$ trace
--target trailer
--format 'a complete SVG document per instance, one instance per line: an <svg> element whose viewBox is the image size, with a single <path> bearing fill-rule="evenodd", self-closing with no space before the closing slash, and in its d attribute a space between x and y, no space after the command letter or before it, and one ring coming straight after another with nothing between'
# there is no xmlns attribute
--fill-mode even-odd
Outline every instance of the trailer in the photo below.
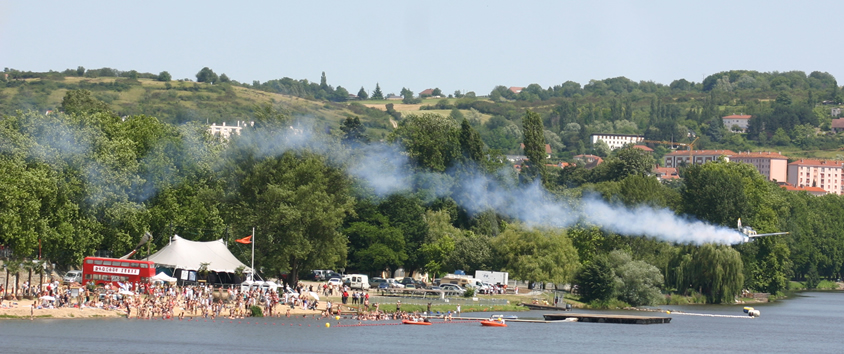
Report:
<svg viewBox="0 0 844 354"><path fill-rule="evenodd" d="M508 283L509 277L509 273L507 272L506 272L475 270L475 279L494 285L498 284L505 285Z"/></svg>

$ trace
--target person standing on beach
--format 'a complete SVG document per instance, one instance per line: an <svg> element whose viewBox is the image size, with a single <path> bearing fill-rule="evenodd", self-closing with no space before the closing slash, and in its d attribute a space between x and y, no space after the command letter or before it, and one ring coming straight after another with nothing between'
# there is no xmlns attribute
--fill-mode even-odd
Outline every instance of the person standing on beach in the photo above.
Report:
<svg viewBox="0 0 844 354"><path fill-rule="evenodd" d="M460 316L461 310L461 306L459 303L456 307L456 312L457 316Z"/></svg>

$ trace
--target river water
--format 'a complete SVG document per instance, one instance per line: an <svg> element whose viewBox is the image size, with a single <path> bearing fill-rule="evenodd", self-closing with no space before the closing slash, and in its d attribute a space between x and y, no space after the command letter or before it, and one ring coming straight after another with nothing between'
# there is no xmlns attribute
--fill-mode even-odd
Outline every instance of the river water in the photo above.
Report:
<svg viewBox="0 0 844 354"><path fill-rule="evenodd" d="M637 325L586 323L509 323L507 328L482 327L476 323L436 323L430 326L393 325L338 327L336 320L330 321L332 328L324 327L327 320L278 318L252 319L216 321L206 320L178 321L110 319L28 320L0 320L0 353L35 352L54 352L181 353L228 352L353 353L437 352L446 353L556 353L564 352L609 353L621 352L704 353L841 353L844 349L844 292L807 292L777 303L753 306L761 311L761 318L723 318L660 314L673 317L671 324ZM732 315L743 315L741 306L663 306L670 309L698 313ZM513 313L521 318L541 318L542 311ZM623 314L652 315L648 313L610 311ZM341 324L356 324L357 320L340 320ZM477 313L468 313L464 316L484 316ZM608 313L597 311L577 311L591 313Z"/></svg>

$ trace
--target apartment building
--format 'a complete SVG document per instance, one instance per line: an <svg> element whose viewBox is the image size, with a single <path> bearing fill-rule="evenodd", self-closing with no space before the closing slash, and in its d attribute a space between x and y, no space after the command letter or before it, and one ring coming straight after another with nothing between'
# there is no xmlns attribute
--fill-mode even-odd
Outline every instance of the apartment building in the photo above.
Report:
<svg viewBox="0 0 844 354"><path fill-rule="evenodd" d="M788 164L788 171L787 182L796 187L819 187L829 193L833 193L837 195L841 195L844 184L844 174L842 170L842 161L803 159Z"/></svg>
<svg viewBox="0 0 844 354"><path fill-rule="evenodd" d="M729 150L692 150L691 153L687 150L678 150L664 155L664 166L675 168L684 163L687 165L696 164L702 164L708 162L717 160L719 157L724 156L726 161L730 161L731 157L737 153Z"/></svg>
<svg viewBox="0 0 844 354"><path fill-rule="evenodd" d="M788 166L787 157L777 152L740 152L729 157L731 161L748 163L752 165L763 175L767 177L769 181L784 182L787 180Z"/></svg>
<svg viewBox="0 0 844 354"><path fill-rule="evenodd" d="M622 147L628 144L635 144L643 141L645 137L637 135L613 134L591 134L591 142L594 146L599 140L603 141L608 145L611 150L614 150Z"/></svg>

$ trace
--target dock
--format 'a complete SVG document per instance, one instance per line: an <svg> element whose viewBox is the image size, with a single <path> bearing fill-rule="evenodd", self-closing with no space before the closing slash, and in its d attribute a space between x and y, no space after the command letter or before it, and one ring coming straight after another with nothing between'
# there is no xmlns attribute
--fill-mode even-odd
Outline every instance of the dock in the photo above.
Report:
<svg viewBox="0 0 844 354"><path fill-rule="evenodd" d="M605 314L607 315L599 314L568 313L564 314L544 314L543 316L546 321L572 321L583 322L606 323L633 324L665 324L670 323L672 317L644 316L621 315Z"/></svg>
<svg viewBox="0 0 844 354"><path fill-rule="evenodd" d="M550 305L535 304L523 303L525 302L521 303L520 302L520 306L526 307L531 310L535 310L556 311L570 311L572 307L563 305L562 307Z"/></svg>

